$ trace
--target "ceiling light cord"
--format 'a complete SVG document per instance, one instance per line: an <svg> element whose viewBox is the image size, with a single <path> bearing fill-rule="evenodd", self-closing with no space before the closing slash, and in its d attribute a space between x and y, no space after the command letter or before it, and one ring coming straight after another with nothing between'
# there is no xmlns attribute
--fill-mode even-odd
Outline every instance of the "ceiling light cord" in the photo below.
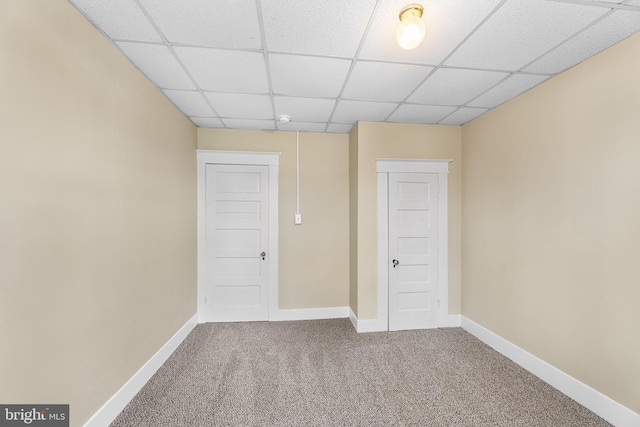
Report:
<svg viewBox="0 0 640 427"><path fill-rule="evenodd" d="M299 215L300 213L300 159L299 155L300 151L299 140L299 131L296 131L296 193L296 204L297 202L296 209L296 214Z"/></svg>

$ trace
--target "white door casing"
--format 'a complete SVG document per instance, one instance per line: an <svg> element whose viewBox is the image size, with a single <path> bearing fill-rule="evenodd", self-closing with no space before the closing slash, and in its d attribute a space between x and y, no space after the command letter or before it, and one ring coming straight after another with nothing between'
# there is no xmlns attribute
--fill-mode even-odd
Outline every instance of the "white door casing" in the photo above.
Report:
<svg viewBox="0 0 640 427"><path fill-rule="evenodd" d="M448 301L448 164L452 161L448 159L425 160L419 159L376 159L376 164L378 180L377 205L377 234L378 250L377 263L378 267L377 280L377 318L368 322L367 331L380 331L389 330L389 272L393 258L389 258L389 174L394 173L422 173L437 174L438 180L438 234L439 238L437 246L438 256L438 268L437 291L438 295L437 326L449 326Z"/></svg>
<svg viewBox="0 0 640 427"><path fill-rule="evenodd" d="M214 321L261 321L268 320L268 264L266 260L268 253L268 167L252 165L231 165L209 164L206 168L206 274L206 282L204 292L206 316Z"/></svg>
<svg viewBox="0 0 640 427"><path fill-rule="evenodd" d="M197 150L198 210L198 322L267 320L276 318L278 311L278 175L279 153L269 153L205 150Z"/></svg>
<svg viewBox="0 0 640 427"><path fill-rule="evenodd" d="M390 173L388 178L389 182L388 200L389 210L389 258L391 262L389 266L389 330L425 329L437 327L438 279L438 175L425 173Z"/></svg>

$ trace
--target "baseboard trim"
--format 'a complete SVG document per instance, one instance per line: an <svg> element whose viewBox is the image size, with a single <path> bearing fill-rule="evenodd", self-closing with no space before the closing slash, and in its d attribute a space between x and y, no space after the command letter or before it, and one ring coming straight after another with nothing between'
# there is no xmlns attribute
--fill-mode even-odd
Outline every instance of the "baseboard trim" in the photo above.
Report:
<svg viewBox="0 0 640 427"><path fill-rule="evenodd" d="M282 309L278 310L276 319L270 319L270 321L281 321L304 320L332 319L337 318L345 318L349 317L349 307L327 307L323 308L292 309Z"/></svg>
<svg viewBox="0 0 640 427"><path fill-rule="evenodd" d="M349 306L349 317L354 327L358 333L375 332L388 331L387 325L379 319L369 319L359 320L355 315L351 308Z"/></svg>
<svg viewBox="0 0 640 427"><path fill-rule="evenodd" d="M351 307L349 307L349 318L353 326L356 331L358 330L358 320L353 311Z"/></svg>
<svg viewBox="0 0 640 427"><path fill-rule="evenodd" d="M446 320L446 324L439 326L444 328L449 327L460 327L461 325L461 321L462 317L459 313L455 315L448 315Z"/></svg>
<svg viewBox="0 0 640 427"><path fill-rule="evenodd" d="M525 369L538 377L615 426L620 427L635 427L640 426L640 415L574 378L480 325L462 315L461 325L464 329Z"/></svg>
<svg viewBox="0 0 640 427"><path fill-rule="evenodd" d="M197 315L194 315L169 340L105 403L84 425L84 427L101 427L108 426L119 414L149 380L193 329L197 323Z"/></svg>
<svg viewBox="0 0 640 427"><path fill-rule="evenodd" d="M349 314L349 318L356 331L360 333L373 332L387 331L388 327L378 319L370 319L360 320L359 321L350 307L348 307ZM438 326L443 328L452 327L460 327L462 315L458 314L456 315L448 315L446 324Z"/></svg>

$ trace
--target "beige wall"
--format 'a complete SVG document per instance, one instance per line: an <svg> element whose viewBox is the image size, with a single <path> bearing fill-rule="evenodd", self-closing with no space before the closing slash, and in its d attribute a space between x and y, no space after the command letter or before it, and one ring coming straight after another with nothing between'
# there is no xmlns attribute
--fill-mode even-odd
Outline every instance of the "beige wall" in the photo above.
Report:
<svg viewBox="0 0 640 427"><path fill-rule="evenodd" d="M0 403L70 403L72 426L82 425L195 313L196 267L196 233L195 128L81 15L66 1L4 0L0 2L0 337Z"/></svg>
<svg viewBox="0 0 640 427"><path fill-rule="evenodd" d="M280 132L202 129L198 129L198 149L281 152L279 178L279 308L284 309L333 307L349 306L349 144L347 135L307 133L300 133L300 208L303 220L302 225L294 225L294 215L296 211L296 132Z"/></svg>
<svg viewBox="0 0 640 427"><path fill-rule="evenodd" d="M463 254L463 315L480 324L640 414L640 341L638 337L640 289L640 83L640 35L636 35L463 127Z"/></svg>
<svg viewBox="0 0 640 427"><path fill-rule="evenodd" d="M358 284L357 307L358 319L371 319L377 317L377 178L375 158L454 159L450 164L448 206L449 222L449 314L460 314L461 222L461 128L453 126L415 125L400 124L359 122L357 130L357 157L357 280Z"/></svg>
<svg viewBox="0 0 640 427"><path fill-rule="evenodd" d="M461 254L464 250L461 313L633 410L640 413L640 341L635 339L640 318L637 302L640 298L640 167L640 120L640 35L631 38L462 128L441 126L359 123L349 135L301 133L301 226L295 226L295 133L197 129L67 2L5 0L0 3L0 339L0 403L55 402L71 403L72 425L81 425L148 360L195 312L196 252L196 210L195 147L230 150L280 151L280 308L351 307L360 319L376 318L376 187L375 158L451 158L449 184L449 312L455 315L461 309ZM466 208L461 221L461 198Z"/></svg>

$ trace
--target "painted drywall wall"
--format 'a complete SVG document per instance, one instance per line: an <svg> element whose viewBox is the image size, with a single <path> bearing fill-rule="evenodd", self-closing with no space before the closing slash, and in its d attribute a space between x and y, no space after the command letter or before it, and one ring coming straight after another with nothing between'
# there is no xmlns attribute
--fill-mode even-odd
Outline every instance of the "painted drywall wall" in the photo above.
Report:
<svg viewBox="0 0 640 427"><path fill-rule="evenodd" d="M279 172L279 309L338 307L349 306L349 147L347 135L309 133L300 133L300 208L302 216L302 225L294 225L294 215L296 211L296 132L249 131L199 128L198 133L198 149L281 152Z"/></svg>
<svg viewBox="0 0 640 427"><path fill-rule="evenodd" d="M640 124L640 34L618 44L463 127L463 315L501 336L640 414L640 341L638 337L640 289Z"/></svg>
<svg viewBox="0 0 640 427"><path fill-rule="evenodd" d="M67 1L3 0L0 4L0 275L0 403L70 403L71 426L83 425L195 312L196 268L196 128Z"/></svg>
<svg viewBox="0 0 640 427"><path fill-rule="evenodd" d="M357 130L357 255L357 311L358 319L373 319L377 317L377 187L376 158L452 159L449 168L448 216L449 226L449 314L460 314L461 254L461 128L456 126L414 125L402 124L359 122Z"/></svg>
<svg viewBox="0 0 640 427"><path fill-rule="evenodd" d="M357 273L358 269L358 227L358 136L358 123L356 123L349 135L349 232L349 236L350 284L349 299L350 307L356 317L358 316L358 277Z"/></svg>

